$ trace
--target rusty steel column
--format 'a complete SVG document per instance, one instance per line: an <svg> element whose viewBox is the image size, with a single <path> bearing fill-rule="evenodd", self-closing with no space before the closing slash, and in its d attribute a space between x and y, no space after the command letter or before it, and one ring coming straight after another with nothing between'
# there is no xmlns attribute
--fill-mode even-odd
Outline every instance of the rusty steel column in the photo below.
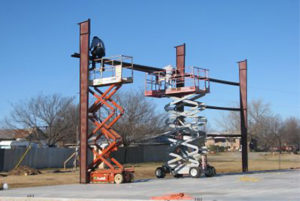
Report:
<svg viewBox="0 0 300 201"><path fill-rule="evenodd" d="M178 73L183 76L181 77L183 78L179 79L179 83L176 83L176 87L184 87L184 83L185 65L185 43L181 45L175 47L176 49L176 63L177 73ZM184 106L180 106L182 107L178 107L178 111L183 112L184 110ZM184 118L181 118L181 121L184 121Z"/></svg>
<svg viewBox="0 0 300 201"><path fill-rule="evenodd" d="M181 45L175 47L176 49L176 65L178 73L183 76L185 73L185 43ZM184 85L185 84L181 82L184 82L184 77L181 77L183 78L179 81L182 83L177 83L176 87L183 87Z"/></svg>
<svg viewBox="0 0 300 201"><path fill-rule="evenodd" d="M89 49L90 27L90 20L88 20L83 22L79 23L80 27L80 128L79 126L80 134L80 183L84 184L89 182L87 166L88 161L88 144L87 140L88 132L88 97L89 93L88 90L89 58Z"/></svg>
<svg viewBox="0 0 300 201"><path fill-rule="evenodd" d="M240 91L240 111L241 131L241 135L242 153L242 171L247 173L248 169L248 152L247 133L248 126L247 115L247 60L242 61L238 62L239 68Z"/></svg>

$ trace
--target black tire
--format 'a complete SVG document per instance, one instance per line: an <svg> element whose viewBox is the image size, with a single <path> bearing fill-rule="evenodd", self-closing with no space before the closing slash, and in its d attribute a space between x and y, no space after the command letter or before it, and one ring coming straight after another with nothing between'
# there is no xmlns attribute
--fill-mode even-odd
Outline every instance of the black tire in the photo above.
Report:
<svg viewBox="0 0 300 201"><path fill-rule="evenodd" d="M175 174L174 177L177 178L182 178L183 176L183 174Z"/></svg>
<svg viewBox="0 0 300 201"><path fill-rule="evenodd" d="M165 173L166 174L171 172L170 168L165 165L162 166L162 167Z"/></svg>
<svg viewBox="0 0 300 201"><path fill-rule="evenodd" d="M129 174L131 175L131 179L130 182L134 182L134 180L135 178L133 173Z"/></svg>
<svg viewBox="0 0 300 201"><path fill-rule="evenodd" d="M134 177L133 173L129 172L125 172L124 175L124 182L127 183L133 182L134 178Z"/></svg>
<svg viewBox="0 0 300 201"><path fill-rule="evenodd" d="M189 174L190 176L194 178L199 178L201 175L201 171L199 167L192 167L191 169L190 167Z"/></svg>
<svg viewBox="0 0 300 201"><path fill-rule="evenodd" d="M216 171L214 167L212 166L208 166L205 171L205 176L208 177L212 177L216 175Z"/></svg>
<svg viewBox="0 0 300 201"><path fill-rule="evenodd" d="M165 176L165 172L163 168L162 167L158 167L155 171L155 174L157 178L164 178Z"/></svg>

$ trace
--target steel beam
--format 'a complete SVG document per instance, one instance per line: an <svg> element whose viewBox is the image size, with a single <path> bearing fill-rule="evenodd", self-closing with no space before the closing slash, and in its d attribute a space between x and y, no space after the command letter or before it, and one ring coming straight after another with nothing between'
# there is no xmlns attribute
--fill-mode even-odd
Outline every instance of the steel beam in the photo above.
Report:
<svg viewBox="0 0 300 201"><path fill-rule="evenodd" d="M223 80L213 78L209 78L207 79L211 82L219 83L220 84L224 84L236 86L239 86L239 83L237 82L235 82Z"/></svg>
<svg viewBox="0 0 300 201"><path fill-rule="evenodd" d="M207 137L226 137L230 138L233 137L231 138L241 137L241 135L239 134L207 134Z"/></svg>
<svg viewBox="0 0 300 201"><path fill-rule="evenodd" d="M241 125L241 135L242 153L242 171L247 173L248 169L248 152L247 133L248 126L247 121L247 60L242 61L238 62L239 70L240 90L240 115L241 121L240 119Z"/></svg>
<svg viewBox="0 0 300 201"><path fill-rule="evenodd" d="M132 69L138 71L149 73L152 73L158 71L163 71L164 69L159 68L155 67L142 65L138 64L133 64L125 62L122 62L122 65L123 67L127 68L132 66ZM112 64L112 61L108 59L104 59L103 63L104 62L106 64ZM121 62L115 60L113 61L114 65L116 65L121 64ZM93 60L97 62L99 62L102 60L96 59Z"/></svg>
<svg viewBox="0 0 300 201"><path fill-rule="evenodd" d="M177 83L176 87L184 87L184 82L185 66L185 52L186 48L185 47L185 43L181 45L175 47L176 49L176 63L177 71L179 72L176 72L182 76L182 80L178 80L181 82L179 83Z"/></svg>
<svg viewBox="0 0 300 201"><path fill-rule="evenodd" d="M151 66L147 66L138 64L133 64L125 62L122 62L124 68L128 67L127 68L132 66L133 70L139 71L147 73L151 73L159 71L165 71L164 69L156 67ZM89 59L97 63L101 63L102 59L93 59L91 56ZM78 58L80 58L80 54L79 53L75 53L71 55L71 57ZM103 59L104 63L107 64L111 64L112 62L112 60L107 59ZM119 61L114 60L113 63L116 65L118 65L122 63Z"/></svg>
<svg viewBox="0 0 300 201"><path fill-rule="evenodd" d="M124 67L133 65L132 66L133 68L133 70L138 71L149 73L151 73L159 71L165 71L165 69L162 69L162 68L137 64L133 64L125 62L123 62ZM209 81L212 82L222 84L232 85L235 86L239 86L239 82L235 82L224 80L212 78L208 78ZM183 64L185 60L185 46L183 50L183 48L178 49L178 57L176 57L176 64L179 65L183 60ZM80 54L79 53L75 53L71 55L71 57L80 58ZM100 63L101 61L101 59L93 59L91 56L89 59ZM104 58L104 62L107 64L113 63L110 61L112 60L105 60ZM199 79L207 79L204 77L198 76ZM113 62L116 64L120 63L121 62L115 61ZM184 49L184 54L180 54L180 51L183 51ZM176 46L176 48L178 47L182 47L180 46ZM188 74L185 75L188 76ZM177 48L176 51L177 53Z"/></svg>
<svg viewBox="0 0 300 201"><path fill-rule="evenodd" d="M222 110L233 111L240 111L240 108L225 107L215 106L206 105L205 108L208 109Z"/></svg>
<svg viewBox="0 0 300 201"><path fill-rule="evenodd" d="M181 75L183 77L178 81L181 83L176 83L176 87L184 87L184 83L185 65L185 43L181 45L175 47L176 49L176 63L177 73ZM181 106L177 108L179 112L183 112L184 110L184 106ZM181 121L184 121L184 119L182 116Z"/></svg>
<svg viewBox="0 0 300 201"><path fill-rule="evenodd" d="M87 153L88 145L87 139L88 133L88 80L89 58L89 49L90 27L90 20L89 20L79 23L80 29L80 129L79 127L80 133L80 183L89 183L89 180L87 167L88 151Z"/></svg>

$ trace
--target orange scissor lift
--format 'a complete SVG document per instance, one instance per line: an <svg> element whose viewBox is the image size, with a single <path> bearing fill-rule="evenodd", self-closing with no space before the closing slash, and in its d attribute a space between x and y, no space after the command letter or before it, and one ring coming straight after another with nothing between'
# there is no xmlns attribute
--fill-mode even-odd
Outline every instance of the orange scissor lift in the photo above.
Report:
<svg viewBox="0 0 300 201"><path fill-rule="evenodd" d="M112 98L121 87L124 84L133 83L132 57L122 55L115 57L97 59L101 67L94 67L89 73L89 92L93 97L93 101L91 105L89 105L88 112L88 119L92 122L93 126L88 136L88 146L92 151L94 156L92 162L88 165L88 169L90 180L93 183L103 182L108 183L116 183L131 182L133 179L134 168L126 168L114 158L111 155L111 153L118 150L118 148L122 143L122 138L112 127L121 117L124 113L124 109L118 104ZM122 63L126 60L126 64Z"/></svg>

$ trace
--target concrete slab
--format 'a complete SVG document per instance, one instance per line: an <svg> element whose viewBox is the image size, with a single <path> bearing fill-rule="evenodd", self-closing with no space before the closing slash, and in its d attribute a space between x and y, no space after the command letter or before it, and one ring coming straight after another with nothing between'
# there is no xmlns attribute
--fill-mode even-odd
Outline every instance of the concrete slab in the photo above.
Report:
<svg viewBox="0 0 300 201"><path fill-rule="evenodd" d="M184 193L192 197L194 201L221 200L235 201L242 200L300 200L300 170L290 170L288 171L278 171L247 174L225 174L210 178L204 178L195 179L191 178L169 179L158 179L139 181L133 183L117 185L109 184L91 184L83 185L79 184L38 187L13 189L4 191L0 191L0 201L18 201L22 200L31 201L82 201L123 200L149 200L154 196L160 196L173 193Z"/></svg>

